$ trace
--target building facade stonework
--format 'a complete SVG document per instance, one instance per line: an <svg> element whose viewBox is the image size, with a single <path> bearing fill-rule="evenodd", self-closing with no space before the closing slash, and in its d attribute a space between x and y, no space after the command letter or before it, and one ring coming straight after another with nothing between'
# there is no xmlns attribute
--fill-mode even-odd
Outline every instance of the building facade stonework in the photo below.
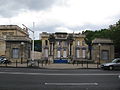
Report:
<svg viewBox="0 0 120 90"><path fill-rule="evenodd" d="M40 35L40 39L42 42L42 53L35 52L34 59L48 60L54 63L59 62L67 63L65 62L81 61L88 60L90 56L91 57L92 57L91 61L98 63L110 62L114 57L114 48L113 41L109 39L105 39L97 38L92 41L92 49L91 47L92 52L91 56L88 50L88 46L85 42L85 35L84 35L80 33L74 33L58 32L52 33L42 32ZM20 28L19 26L15 25L0 25L0 56L4 56L9 60L13 62L22 62L20 63L26 62L26 61L31 59L31 45L32 47L31 38L30 39L29 36L27 28Z"/></svg>
<svg viewBox="0 0 120 90"><path fill-rule="evenodd" d="M93 44L92 47L92 60L95 62L100 64L103 63L111 62L114 58L114 48L113 41L109 39L107 39L97 38L93 40L92 43Z"/></svg>
<svg viewBox="0 0 120 90"><path fill-rule="evenodd" d="M47 59L53 62L56 60L67 60L68 62L72 60L80 60L87 59L88 46L87 45L85 42L84 37L85 39L85 35L83 35L79 33L68 33L62 32L50 33L44 32L40 34L40 37L42 41L42 57L43 59Z"/></svg>
<svg viewBox="0 0 120 90"><path fill-rule="evenodd" d="M16 25L0 25L0 56L4 56L9 60L13 62L16 62L17 59L17 62L22 62L20 63L25 62L27 61L27 60L31 58L31 38L30 40L29 35L27 29L23 28L25 29L23 29Z"/></svg>

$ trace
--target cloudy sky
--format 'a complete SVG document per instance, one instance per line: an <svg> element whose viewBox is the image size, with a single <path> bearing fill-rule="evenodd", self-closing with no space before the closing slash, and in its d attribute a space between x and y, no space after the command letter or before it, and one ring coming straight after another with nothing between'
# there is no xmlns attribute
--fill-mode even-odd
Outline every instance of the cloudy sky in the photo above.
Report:
<svg viewBox="0 0 120 90"><path fill-rule="evenodd" d="M24 24L30 28L33 29L33 21L35 24L35 29L34 27L35 33L35 39L39 39L39 33L44 32L80 32L84 30L98 30L102 29L107 28L110 26L108 25L115 24L120 18L120 0L0 0L0 25L18 24L21 28L23 23Z"/></svg>

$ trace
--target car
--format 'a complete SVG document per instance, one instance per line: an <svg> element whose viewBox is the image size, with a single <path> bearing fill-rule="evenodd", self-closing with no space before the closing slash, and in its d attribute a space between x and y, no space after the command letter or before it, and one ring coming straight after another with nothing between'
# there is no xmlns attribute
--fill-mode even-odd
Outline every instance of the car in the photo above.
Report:
<svg viewBox="0 0 120 90"><path fill-rule="evenodd" d="M0 56L0 57L0 64L10 64L12 62L8 60L4 57L2 56Z"/></svg>
<svg viewBox="0 0 120 90"><path fill-rule="evenodd" d="M112 70L116 69L120 69L120 58L115 58L117 59L113 59L113 61L109 63L105 63L100 65L101 68L104 69Z"/></svg>

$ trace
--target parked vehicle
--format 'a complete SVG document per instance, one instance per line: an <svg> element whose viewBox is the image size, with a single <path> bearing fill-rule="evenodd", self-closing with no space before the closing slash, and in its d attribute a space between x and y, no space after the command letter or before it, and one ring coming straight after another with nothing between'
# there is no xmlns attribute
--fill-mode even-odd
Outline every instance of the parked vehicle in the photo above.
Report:
<svg viewBox="0 0 120 90"><path fill-rule="evenodd" d="M0 57L0 64L8 64L12 62L8 60L5 58L6 57L0 56Z"/></svg>
<svg viewBox="0 0 120 90"><path fill-rule="evenodd" d="M116 69L120 69L120 58L117 58L112 61L113 62L101 64L100 67L103 69L113 70Z"/></svg>

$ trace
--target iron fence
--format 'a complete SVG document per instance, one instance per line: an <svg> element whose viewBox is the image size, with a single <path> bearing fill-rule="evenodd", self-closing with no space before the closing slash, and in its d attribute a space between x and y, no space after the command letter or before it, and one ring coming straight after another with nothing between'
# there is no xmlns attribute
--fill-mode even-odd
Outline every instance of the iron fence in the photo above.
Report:
<svg viewBox="0 0 120 90"><path fill-rule="evenodd" d="M18 67L23 68L21 67L28 68L50 68L54 67L55 68L60 68L58 67L63 68L65 67L70 68L80 68L78 69L87 68L85 69L94 68L100 68L100 64L99 63L95 63L91 61L88 60L84 61L74 61L66 64L65 62L65 64L61 63L63 64L57 63L58 64L54 63L53 63L47 60L34 60L36 61L29 60L25 62L22 63L17 61L17 59L15 62L7 63L4 64L2 63L1 62L0 67L16 67L17 68ZM56 66L59 65L59 67Z"/></svg>

